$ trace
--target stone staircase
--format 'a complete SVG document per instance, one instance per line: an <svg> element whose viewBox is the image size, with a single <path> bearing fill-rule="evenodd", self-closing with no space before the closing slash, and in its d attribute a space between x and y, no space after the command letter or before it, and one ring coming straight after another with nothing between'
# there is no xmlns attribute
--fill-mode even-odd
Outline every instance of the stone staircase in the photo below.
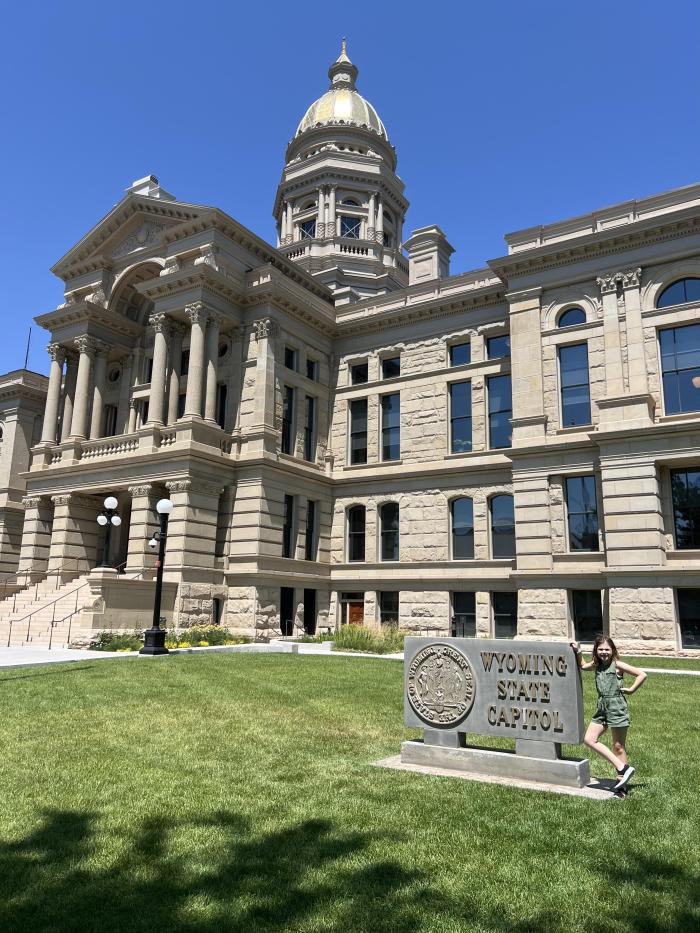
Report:
<svg viewBox="0 0 700 933"><path fill-rule="evenodd" d="M66 647L69 639L80 634L79 619L81 610L87 608L94 599L87 584L88 573L56 586L56 577L49 577L18 592L0 602L0 647L30 645L37 647Z"/></svg>

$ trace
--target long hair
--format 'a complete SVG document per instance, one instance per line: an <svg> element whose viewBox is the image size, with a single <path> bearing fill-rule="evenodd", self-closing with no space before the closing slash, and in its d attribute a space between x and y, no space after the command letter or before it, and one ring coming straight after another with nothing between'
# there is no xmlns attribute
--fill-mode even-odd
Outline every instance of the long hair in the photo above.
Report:
<svg viewBox="0 0 700 933"><path fill-rule="evenodd" d="M596 666L600 666L600 660L598 656L598 649L601 644L607 642L610 646L612 654L612 660L616 660L619 658L619 654L613 639L600 633L595 639L593 646L592 653Z"/></svg>

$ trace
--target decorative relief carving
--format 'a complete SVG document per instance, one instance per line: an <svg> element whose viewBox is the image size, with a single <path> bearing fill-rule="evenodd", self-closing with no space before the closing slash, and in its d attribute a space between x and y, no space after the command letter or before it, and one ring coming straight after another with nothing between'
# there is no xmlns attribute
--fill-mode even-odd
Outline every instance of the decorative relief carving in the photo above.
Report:
<svg viewBox="0 0 700 933"><path fill-rule="evenodd" d="M145 249L155 245L161 241L163 231L166 225L150 222L143 222L136 232L127 237L118 244L112 254L113 258L118 258L134 251Z"/></svg>
<svg viewBox="0 0 700 933"><path fill-rule="evenodd" d="M461 652L451 646L443 644L432 644L419 651L409 668L407 679L407 692L409 703L419 717L428 724L449 727L457 725L467 716L473 704L475 695L475 678L470 662Z"/></svg>
<svg viewBox="0 0 700 933"><path fill-rule="evenodd" d="M612 273L602 277L598 277L596 280L603 294L616 292L618 288L618 284L621 284L623 289L626 289L640 286L642 270L641 268L637 268L620 272Z"/></svg>
<svg viewBox="0 0 700 933"><path fill-rule="evenodd" d="M83 335L74 339L74 343L80 354L85 353L89 355L94 355L99 345L99 341L97 341L93 338L87 335Z"/></svg>
<svg viewBox="0 0 700 933"><path fill-rule="evenodd" d="M266 318L257 321L253 323L253 327L256 341L276 336L279 330L278 325L273 320Z"/></svg>
<svg viewBox="0 0 700 933"><path fill-rule="evenodd" d="M66 358L66 351L64 347L57 343L50 343L47 348L52 360L62 365Z"/></svg>
<svg viewBox="0 0 700 933"><path fill-rule="evenodd" d="M38 508L42 501L41 497L36 497L28 496L22 498L22 504L25 509Z"/></svg>
<svg viewBox="0 0 700 933"><path fill-rule="evenodd" d="M194 260L194 265L207 265L218 271L217 255L220 251L219 247L215 245L208 245L201 248L200 255L197 259Z"/></svg>
<svg viewBox="0 0 700 933"><path fill-rule="evenodd" d="M617 291L618 273L608 275L596 278L596 281L600 289L603 294L609 293Z"/></svg>
<svg viewBox="0 0 700 933"><path fill-rule="evenodd" d="M195 302L186 306L185 313L189 319L192 325L197 324L205 325L208 319L208 312L203 303L201 302Z"/></svg>
<svg viewBox="0 0 700 933"><path fill-rule="evenodd" d="M71 501L72 496L69 492L68 494L63 494L51 496L51 500L55 506L64 506L68 505Z"/></svg>
<svg viewBox="0 0 700 933"><path fill-rule="evenodd" d="M107 299L102 284L97 284L91 293L85 296L85 300L105 308L107 304Z"/></svg>
<svg viewBox="0 0 700 933"><path fill-rule="evenodd" d="M151 484L145 484L141 485L128 486L128 492L134 497L140 497L147 496L151 493L153 488Z"/></svg>
<svg viewBox="0 0 700 933"><path fill-rule="evenodd" d="M168 257L165 261L165 265L163 269L160 274L161 277L177 272L180 268L180 262L178 257Z"/></svg>
<svg viewBox="0 0 700 933"><path fill-rule="evenodd" d="M620 274L622 283L623 289L640 286L642 269L640 267L632 270L628 270Z"/></svg>
<svg viewBox="0 0 700 933"><path fill-rule="evenodd" d="M171 492L186 492L190 491L193 482L189 479L181 479L166 482L166 488Z"/></svg>
<svg viewBox="0 0 700 933"><path fill-rule="evenodd" d="M151 314L149 318L149 323L153 328L156 333L160 333L169 334L170 330L170 318L164 313Z"/></svg>

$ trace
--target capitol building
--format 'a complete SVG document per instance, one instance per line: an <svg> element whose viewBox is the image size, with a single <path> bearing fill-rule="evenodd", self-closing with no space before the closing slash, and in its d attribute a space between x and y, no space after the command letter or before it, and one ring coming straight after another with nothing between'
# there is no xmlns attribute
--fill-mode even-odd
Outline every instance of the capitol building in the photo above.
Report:
<svg viewBox="0 0 700 933"><path fill-rule="evenodd" d="M0 640L65 643L99 629L148 627L153 603L155 503L171 499L162 612L170 626L212 621L251 635L322 633L346 623L395 624L419 634L582 639L608 632L626 653L700 649L700 183L505 235L505 253L472 272L450 274L451 245L438 224L404 232L407 202L389 132L375 108L356 90L358 71L343 46L324 93L307 108L287 149L273 208L278 240L270 245L218 208L190 203L166 191L154 176L144 177L53 268L66 292L58 307L35 318L48 335L49 378L22 369L0 377L0 597ZM120 524L106 528L96 522L106 496L115 496Z"/></svg>

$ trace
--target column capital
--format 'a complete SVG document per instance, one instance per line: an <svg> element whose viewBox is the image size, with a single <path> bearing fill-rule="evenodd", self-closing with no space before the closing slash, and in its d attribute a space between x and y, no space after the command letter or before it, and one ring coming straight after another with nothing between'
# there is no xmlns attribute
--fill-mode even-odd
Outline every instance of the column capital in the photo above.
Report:
<svg viewBox="0 0 700 933"><path fill-rule="evenodd" d="M51 496L51 500L54 506L64 506L69 504L73 494L68 493L64 494L55 495Z"/></svg>
<svg viewBox="0 0 700 933"><path fill-rule="evenodd" d="M209 312L205 305L200 300L186 306L185 313L190 320L191 324L195 324L199 323L205 325L209 317Z"/></svg>
<svg viewBox="0 0 700 933"><path fill-rule="evenodd" d="M143 484L139 485L128 486L128 491L133 497L140 496L148 496L152 491L154 487L150 484Z"/></svg>
<svg viewBox="0 0 700 933"><path fill-rule="evenodd" d="M109 353L112 347L107 343L102 341L96 340L94 342L94 351L96 356L101 357L106 357Z"/></svg>
<svg viewBox="0 0 700 933"><path fill-rule="evenodd" d="M260 320L253 322L253 327L256 341L276 336L279 330L279 328L276 322L269 318L265 318Z"/></svg>
<svg viewBox="0 0 700 933"><path fill-rule="evenodd" d="M227 319L222 313L211 310L207 310L208 323L215 324L221 327L225 324Z"/></svg>
<svg viewBox="0 0 700 933"><path fill-rule="evenodd" d="M60 343L50 343L47 348L49 354L52 360L62 365L67 357L66 349Z"/></svg>
<svg viewBox="0 0 700 933"><path fill-rule="evenodd" d="M192 486L192 481L189 479L179 479L179 480L166 481L165 485L169 492L189 492Z"/></svg>
<svg viewBox="0 0 700 933"><path fill-rule="evenodd" d="M22 498L22 504L25 509L36 508L41 504L42 500L41 496L27 496Z"/></svg>
<svg viewBox="0 0 700 933"><path fill-rule="evenodd" d="M80 354L86 354L90 356L94 356L101 342L88 335L82 335L75 338L73 342Z"/></svg>
<svg viewBox="0 0 700 933"><path fill-rule="evenodd" d="M160 312L160 313L151 314L148 320L149 325L158 333L163 333L167 336L171 329L171 319L164 313Z"/></svg>
<svg viewBox="0 0 700 933"><path fill-rule="evenodd" d="M619 274L623 289L634 288L638 288L641 283L641 277L642 271L641 266L637 268L628 270Z"/></svg>

